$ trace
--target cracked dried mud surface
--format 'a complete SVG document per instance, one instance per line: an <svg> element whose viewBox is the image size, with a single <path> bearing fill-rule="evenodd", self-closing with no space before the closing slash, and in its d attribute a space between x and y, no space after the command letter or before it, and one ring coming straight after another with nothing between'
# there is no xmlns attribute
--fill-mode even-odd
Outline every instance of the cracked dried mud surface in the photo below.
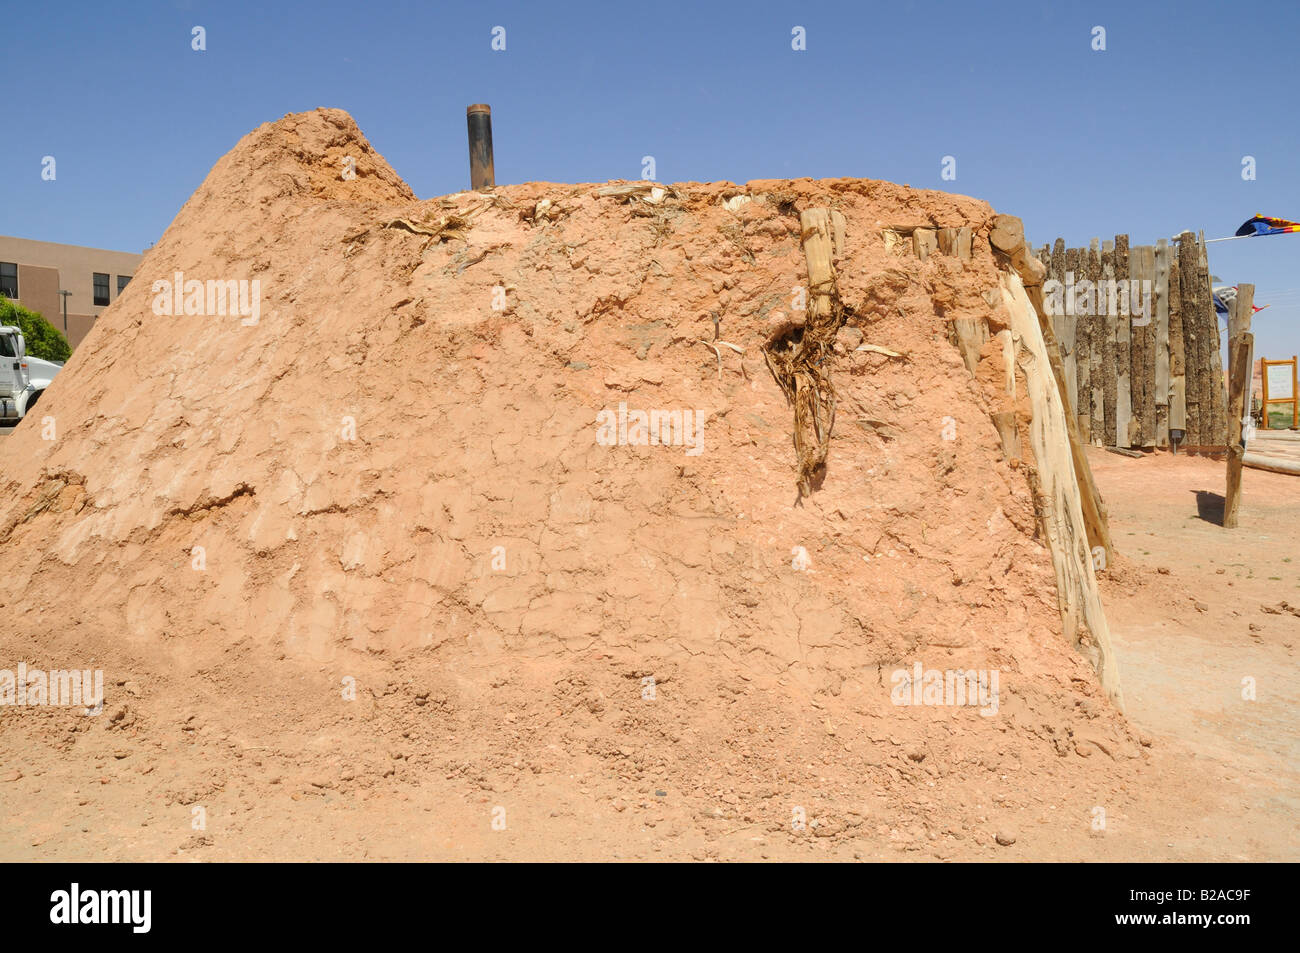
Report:
<svg viewBox="0 0 1300 953"><path fill-rule="evenodd" d="M985 202L866 180L679 183L660 205L599 194L599 186L534 183L419 202L342 111L322 109L258 128L219 162L42 400L59 436L46 442L32 421L8 436L0 483L0 667L102 668L106 708L95 718L60 707L0 707L0 856L4 859L441 859L445 858L1294 859L1294 777L1279 766L1290 709L1225 707L1213 750L1154 686L1186 665L1217 692L1240 665L1197 664L1230 635L1203 613L1152 615L1153 594L1224 583L1164 575L1116 533L1122 561L1102 587L1121 664L1138 694L1126 718L1109 707L1089 666L1066 645L1024 469L1007 466L990 419L1002 377L992 350L972 380L946 330L955 315L1006 321L983 295L997 284ZM797 507L790 412L759 350L791 318L792 290L806 281L796 208L832 204L848 221L839 292L852 313L836 344L838 415L824 488ZM893 706L890 674L919 661L928 669L999 670L999 709ZM180 273L191 279L260 279L261 318L154 315L150 282ZM703 411L702 448L599 445L596 415L628 408ZM973 227L974 258L916 260L885 248L879 229L897 221ZM1125 468L1099 464L1099 480L1117 526L1152 526ZM1191 654L1149 638L1145 626L1165 617L1194 628ZM1294 674L1283 617L1267 616L1267 664ZM1249 775L1230 769L1231 744L1252 746ZM337 178L343 155L356 158L357 180ZM1243 783L1256 813L1232 812ZM746 193L756 199L731 212L720 201ZM865 340L904 356L855 350ZM1185 540L1171 521L1161 544Z"/></svg>

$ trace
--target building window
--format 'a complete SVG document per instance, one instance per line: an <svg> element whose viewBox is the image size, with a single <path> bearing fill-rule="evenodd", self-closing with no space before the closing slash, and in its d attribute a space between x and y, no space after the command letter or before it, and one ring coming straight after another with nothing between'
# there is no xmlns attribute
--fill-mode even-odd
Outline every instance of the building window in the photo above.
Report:
<svg viewBox="0 0 1300 953"><path fill-rule="evenodd" d="M105 306L109 304L109 274L93 273L93 304L96 306Z"/></svg>
<svg viewBox="0 0 1300 953"><path fill-rule="evenodd" d="M0 295L15 301L18 297L18 277L17 264L0 262Z"/></svg>
<svg viewBox="0 0 1300 953"><path fill-rule="evenodd" d="M119 296L131 279L131 276L117 275L117 292Z"/></svg>

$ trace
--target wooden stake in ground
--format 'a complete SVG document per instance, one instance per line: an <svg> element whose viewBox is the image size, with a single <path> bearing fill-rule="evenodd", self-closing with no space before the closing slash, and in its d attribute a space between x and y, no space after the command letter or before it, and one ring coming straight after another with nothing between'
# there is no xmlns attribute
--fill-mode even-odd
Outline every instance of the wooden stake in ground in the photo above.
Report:
<svg viewBox="0 0 1300 953"><path fill-rule="evenodd" d="M1080 386L1087 384L1089 391L1089 407L1090 421L1088 430L1094 445L1102 445L1105 430L1104 401L1105 392L1102 377L1105 320L1101 308L1094 309L1094 314L1085 319L1088 325L1088 355L1080 358L1080 364L1088 367L1086 379L1080 371ZM1094 283L1094 288L1100 288L1101 271L1100 242L1093 237L1087 257L1087 278ZM1098 301L1101 294L1098 290Z"/></svg>
<svg viewBox="0 0 1300 953"><path fill-rule="evenodd" d="M1227 406L1228 445L1226 486L1223 521L1224 528L1237 528L1239 524L1242 461L1245 451L1242 435L1245 417L1249 413L1248 398L1252 373L1253 336L1250 332L1254 289L1253 284L1238 284L1236 297L1230 306L1229 335L1229 376Z"/></svg>
<svg viewBox="0 0 1300 953"><path fill-rule="evenodd" d="M1221 351L1221 339L1217 315L1214 309L1204 232L1200 231L1198 241L1198 281L1207 330L1205 343L1208 348L1209 367L1208 389L1212 420L1211 438L1205 442L1218 446L1226 444L1228 437L1226 399Z"/></svg>
<svg viewBox="0 0 1300 953"><path fill-rule="evenodd" d="M1169 276L1170 254L1166 238L1157 241L1154 256L1155 280L1153 291L1155 341L1154 372L1155 445L1161 447L1168 446L1171 379L1169 309Z"/></svg>
<svg viewBox="0 0 1300 953"><path fill-rule="evenodd" d="M1184 443L1190 446L1200 446L1210 441L1204 440L1205 428L1203 423L1201 379L1203 375L1200 343L1203 336L1200 320L1199 302L1197 290L1197 252L1192 232L1183 232L1178 238L1180 301L1180 315L1184 344L1185 364L1184 401L1186 425Z"/></svg>
<svg viewBox="0 0 1300 953"><path fill-rule="evenodd" d="M1038 482L1039 511L1042 517L1044 534L1055 571L1064 634L1071 644L1090 661L1108 698L1121 710L1123 705L1117 664L1110 642L1110 634L1098 591L1082 512L1080 486L1076 480L1064 407L1042 332L1051 325L1037 316L1018 276L1006 274L1000 279L1004 302L1010 314L1012 332L1021 342L1018 363L1023 373L1033 413L1030 436Z"/></svg>
<svg viewBox="0 0 1300 953"><path fill-rule="evenodd" d="M1170 248L1168 258L1167 284L1169 299L1169 334L1168 339L1170 371L1169 431L1183 431L1185 440L1187 428L1185 346L1180 283L1180 251L1176 248Z"/></svg>
<svg viewBox="0 0 1300 953"><path fill-rule="evenodd" d="M1117 313L1108 305L1104 312L1104 328L1102 332L1101 376L1103 391L1104 426L1101 431L1104 446L1116 446L1117 370L1116 358L1117 350ZM1106 283L1115 278L1114 265L1114 240L1106 240L1102 242L1101 263L1101 280Z"/></svg>
<svg viewBox="0 0 1300 953"><path fill-rule="evenodd" d="M1126 448L1131 447L1132 402L1131 379L1131 303L1119 308L1120 312L1116 321L1116 446ZM1130 275L1128 235L1117 235L1115 239L1114 266L1117 280L1127 279Z"/></svg>
<svg viewBox="0 0 1300 953"><path fill-rule="evenodd" d="M1067 401L1067 413L1080 414L1089 412L1089 403L1081 402L1078 384L1078 364L1076 342L1076 329L1080 321L1086 322L1088 318L1077 315L1074 308L1068 306L1050 319L1063 364ZM1066 252L1066 275L1072 275L1076 286L1084 279L1084 271L1081 262L1081 249L1069 248Z"/></svg>

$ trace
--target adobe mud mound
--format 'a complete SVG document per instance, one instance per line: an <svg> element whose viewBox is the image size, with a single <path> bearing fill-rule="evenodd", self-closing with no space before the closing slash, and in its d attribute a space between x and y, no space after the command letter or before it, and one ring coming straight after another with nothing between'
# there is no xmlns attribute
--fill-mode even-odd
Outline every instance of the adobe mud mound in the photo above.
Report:
<svg viewBox="0 0 1300 953"><path fill-rule="evenodd" d="M984 294L998 285L983 202L864 179L679 184L668 190L535 183L418 202L342 111L319 110L260 127L219 162L41 401L58 439L29 420L8 441L0 510L0 658L42 668L103 668L107 716L91 720L61 709L0 708L4 757L135 751L129 778L143 813L233 794L274 803L274 794L399 799L436 777L472 804L484 795L534 814L543 838L550 801L622 802L632 826L663 815L662 843L704 843L744 827L778 839L809 836L790 827L793 806L805 810L821 840L950 856L991 851L998 812L1085 836L1090 805L1117 797L1143 755L1062 635L1053 574L1024 474L1001 459L987 382L972 379L947 334L953 317L1002 317ZM790 408L761 354L807 285L797 209L832 206L847 223L837 282L846 317L831 352L838 409L821 488L798 506ZM996 714L975 706L893 705L896 670L998 672ZM154 280L260 282L260 315L155 314ZM974 228L974 257L916 259L885 249L880 230L895 221Z"/></svg>

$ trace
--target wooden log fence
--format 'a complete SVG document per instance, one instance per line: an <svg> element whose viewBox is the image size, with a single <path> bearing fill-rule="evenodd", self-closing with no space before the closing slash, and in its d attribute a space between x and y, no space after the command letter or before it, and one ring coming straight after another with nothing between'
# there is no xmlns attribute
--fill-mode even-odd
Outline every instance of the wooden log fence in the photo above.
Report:
<svg viewBox="0 0 1300 953"><path fill-rule="evenodd" d="M1036 256L1046 270L1043 298L1063 357L1067 389L1080 432L1092 445L1136 449L1166 448L1177 442L1180 452L1223 454L1230 440L1219 322L1214 310L1204 238L1186 231L1172 240L1159 240L1154 246L1130 246L1127 234L1102 242L1094 238L1088 248L1067 248L1062 239L1038 249Z"/></svg>

